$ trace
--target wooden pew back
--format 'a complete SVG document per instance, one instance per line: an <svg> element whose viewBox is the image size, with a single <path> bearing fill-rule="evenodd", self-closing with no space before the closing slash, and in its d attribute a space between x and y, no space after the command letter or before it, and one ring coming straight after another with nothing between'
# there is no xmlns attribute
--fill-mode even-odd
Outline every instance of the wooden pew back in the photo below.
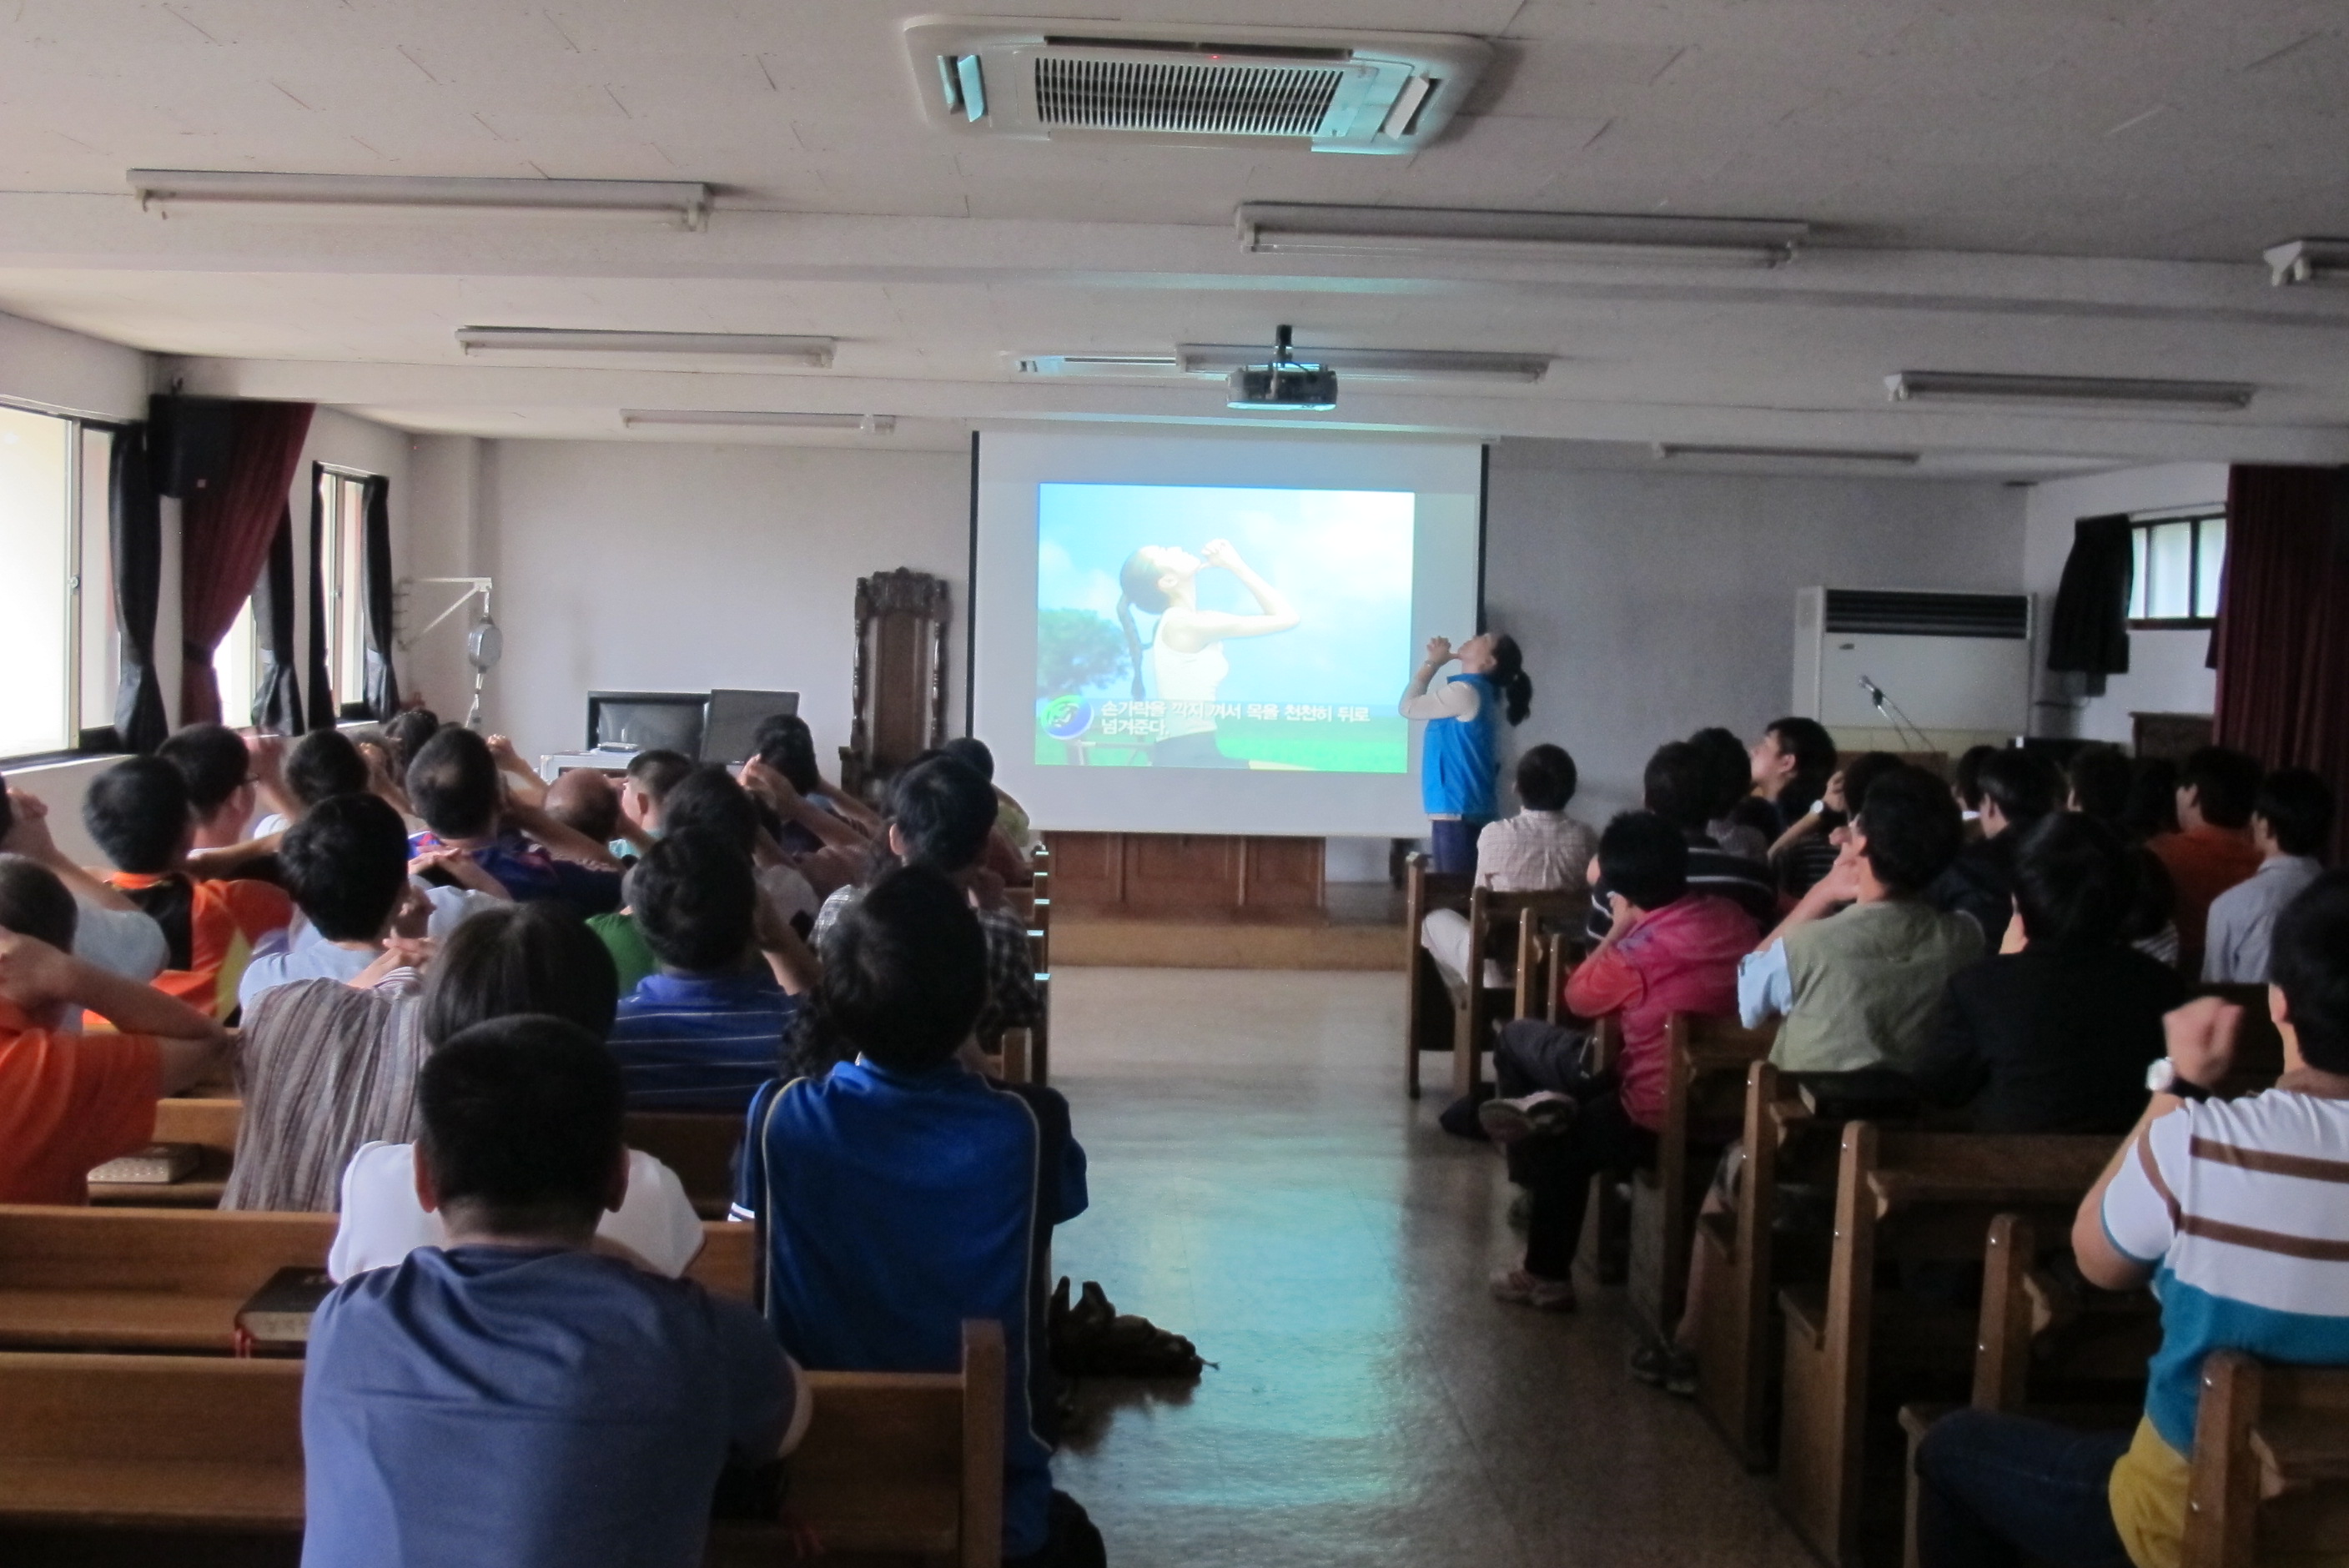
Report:
<svg viewBox="0 0 2349 1568"><path fill-rule="evenodd" d="M1665 1099L1655 1164L1633 1178L1630 1274L1631 1305L1654 1335L1668 1338L1683 1309L1693 1222L1719 1148L1741 1132L1747 1078L1754 1064L1765 1060L1777 1034L1775 1023L1749 1031L1733 1017L1675 1013L1669 1021Z"/></svg>
<svg viewBox="0 0 2349 1568"><path fill-rule="evenodd" d="M1811 1549L1834 1568L1848 1568L1863 1560L1863 1536L1890 1536L1899 1522L1889 1506L1870 1518L1865 1505L1898 1500L1898 1485L1868 1488L1866 1470L1871 1453L1899 1449L1896 1413L1878 1393L1884 1385L1928 1394L1935 1378L1956 1387L1971 1374L1975 1315L1924 1295L1878 1289L1878 1265L1894 1260L1909 1266L1980 1260L1992 1218L2009 1208L2063 1225L2110 1157L2116 1140L2107 1137L1986 1135L1883 1130L1863 1119L1845 1127L1838 1169L1833 1253L1823 1295L1795 1288L1781 1294L1785 1315L1784 1408L1779 1455L1780 1508Z"/></svg>
<svg viewBox="0 0 2349 1568"><path fill-rule="evenodd" d="M733 1161L744 1135L745 1117L736 1113L681 1111L631 1111L625 1117L625 1135L628 1145L657 1159L676 1172L697 1212L706 1219L724 1218L734 1196Z"/></svg>
<svg viewBox="0 0 2349 1568"><path fill-rule="evenodd" d="M89 1189L91 1203L109 1207L215 1208L220 1202L231 1170L242 1112L242 1102L234 1099L170 1098L158 1100L154 1135L156 1142L193 1144L200 1150L198 1168L185 1180L171 1183L93 1183Z"/></svg>
<svg viewBox="0 0 2349 1568"><path fill-rule="evenodd" d="M80 1530L298 1532L305 1519L300 1405L303 1363L181 1357L0 1353L0 1526ZM999 1324L965 1324L963 1368L953 1374L811 1373L813 1416L801 1448L790 1460L790 1508L837 1556L905 1555L987 1568L1000 1562L1005 1357ZM791 1556L778 1525L723 1523L713 1530L711 1563L771 1563Z"/></svg>
<svg viewBox="0 0 2349 1568"><path fill-rule="evenodd" d="M1451 909L1466 914L1473 879L1465 874L1436 873L1427 855L1414 852L1405 859L1406 1025L1405 1049L1407 1094L1415 1100L1421 1094L1421 1052L1454 1048L1454 1019L1451 997L1441 970L1422 944L1421 928L1427 914L1437 909Z"/></svg>
<svg viewBox="0 0 2349 1568"><path fill-rule="evenodd" d="M2349 1552L2349 1368L2265 1365L2238 1351L2221 1351L2204 1361L2180 1568L2251 1568L2260 1561L2302 1553L2337 1556Z"/></svg>

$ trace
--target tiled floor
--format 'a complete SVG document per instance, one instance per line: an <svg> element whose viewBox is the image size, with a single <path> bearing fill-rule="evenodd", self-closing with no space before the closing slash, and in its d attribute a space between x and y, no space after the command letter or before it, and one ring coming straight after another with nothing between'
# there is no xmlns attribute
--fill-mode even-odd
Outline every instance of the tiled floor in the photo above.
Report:
<svg viewBox="0 0 2349 1568"><path fill-rule="evenodd" d="M1629 1381L1621 1367L1630 1339L1619 1292L1588 1292L1579 1315L1550 1318L1489 1300L1485 1275L1513 1256L1496 1158L1434 1130L1435 1097L1413 1106L1401 1093L1401 975L1063 968L1054 978L1055 1070L1092 1161L1092 1209L1056 1239L1060 1272L1101 1281L1117 1305L1192 1336L1215 1367L1193 1390L1089 1387L1084 1426L1055 1464L1059 1479L1102 1526L1115 1568L1256 1568L1317 1563L1622 1568L1713 1563L1796 1566L1811 1561L1773 1513L1764 1484L1742 1473L1691 1407Z"/></svg>

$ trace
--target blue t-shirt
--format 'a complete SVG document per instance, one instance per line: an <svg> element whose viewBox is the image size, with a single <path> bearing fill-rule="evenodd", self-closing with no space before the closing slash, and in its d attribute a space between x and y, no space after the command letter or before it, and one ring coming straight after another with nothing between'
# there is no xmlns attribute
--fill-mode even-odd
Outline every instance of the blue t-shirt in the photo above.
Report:
<svg viewBox="0 0 2349 1568"><path fill-rule="evenodd" d="M762 1091L751 1107L736 1212L766 1221L766 1310L785 1349L811 1369L953 1372L961 1365L960 1323L988 1318L1002 1324L1007 1342L1005 1556L1022 1556L1045 1545L1050 1489L1048 1447L1032 1427L1029 1377L1031 1329L1029 1275L1039 1231L1069 1215L1039 1212L1039 1121L1025 1100L955 1064L920 1076L895 1073L862 1060ZM1081 1163L1057 1185L1062 1204L1082 1204Z"/></svg>
<svg viewBox="0 0 2349 1568"><path fill-rule="evenodd" d="M698 1565L705 1551L713 1490L729 1454L752 1464L773 1457L799 1398L772 1335L751 1309L613 1259L576 1251L495 1247L426 1248L394 1267L359 1274L330 1295L314 1318L302 1398L307 1520L303 1568L579 1568L585 1564Z"/></svg>
<svg viewBox="0 0 2349 1568"><path fill-rule="evenodd" d="M757 1090L781 1071L783 1041L798 1005L766 972L745 972L721 975L648 975L621 1002L607 1042L624 1074L629 1107L639 1109L741 1111Z"/></svg>
<svg viewBox="0 0 2349 1568"><path fill-rule="evenodd" d="M1452 681L1471 683L1480 697L1477 714L1471 719L1442 718L1428 720L1423 732L1423 795L1424 810L1431 816L1455 816L1467 820L1490 820L1498 815L1496 799L1498 696L1491 682L1481 675L1454 675Z"/></svg>

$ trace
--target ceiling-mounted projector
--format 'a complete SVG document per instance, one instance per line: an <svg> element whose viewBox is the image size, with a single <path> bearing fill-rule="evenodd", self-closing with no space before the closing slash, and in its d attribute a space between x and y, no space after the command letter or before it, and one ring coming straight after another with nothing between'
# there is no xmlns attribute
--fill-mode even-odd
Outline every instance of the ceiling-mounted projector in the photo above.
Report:
<svg viewBox="0 0 2349 1568"><path fill-rule="evenodd" d="M1338 380L1335 369L1323 365L1299 362L1291 350L1292 328L1285 324L1277 329L1276 342L1269 364L1239 366L1228 375L1229 407L1236 409L1286 411L1329 411L1338 405Z"/></svg>

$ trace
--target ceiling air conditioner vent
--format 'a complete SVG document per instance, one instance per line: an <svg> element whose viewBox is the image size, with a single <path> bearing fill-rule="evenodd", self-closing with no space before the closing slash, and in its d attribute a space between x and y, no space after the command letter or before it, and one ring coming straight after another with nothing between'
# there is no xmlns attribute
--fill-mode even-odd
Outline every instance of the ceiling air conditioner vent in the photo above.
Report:
<svg viewBox="0 0 2349 1568"><path fill-rule="evenodd" d="M1284 140L1325 152L1410 153L1439 135L1489 60L1490 49L1477 39L1450 35L1321 32L1283 28L1216 28L1211 37L1189 29L1122 25L1095 37L1070 31L1069 22L928 16L905 25L904 33L926 117L937 128L961 134L1044 139L1072 138L1153 139L1209 145Z"/></svg>

